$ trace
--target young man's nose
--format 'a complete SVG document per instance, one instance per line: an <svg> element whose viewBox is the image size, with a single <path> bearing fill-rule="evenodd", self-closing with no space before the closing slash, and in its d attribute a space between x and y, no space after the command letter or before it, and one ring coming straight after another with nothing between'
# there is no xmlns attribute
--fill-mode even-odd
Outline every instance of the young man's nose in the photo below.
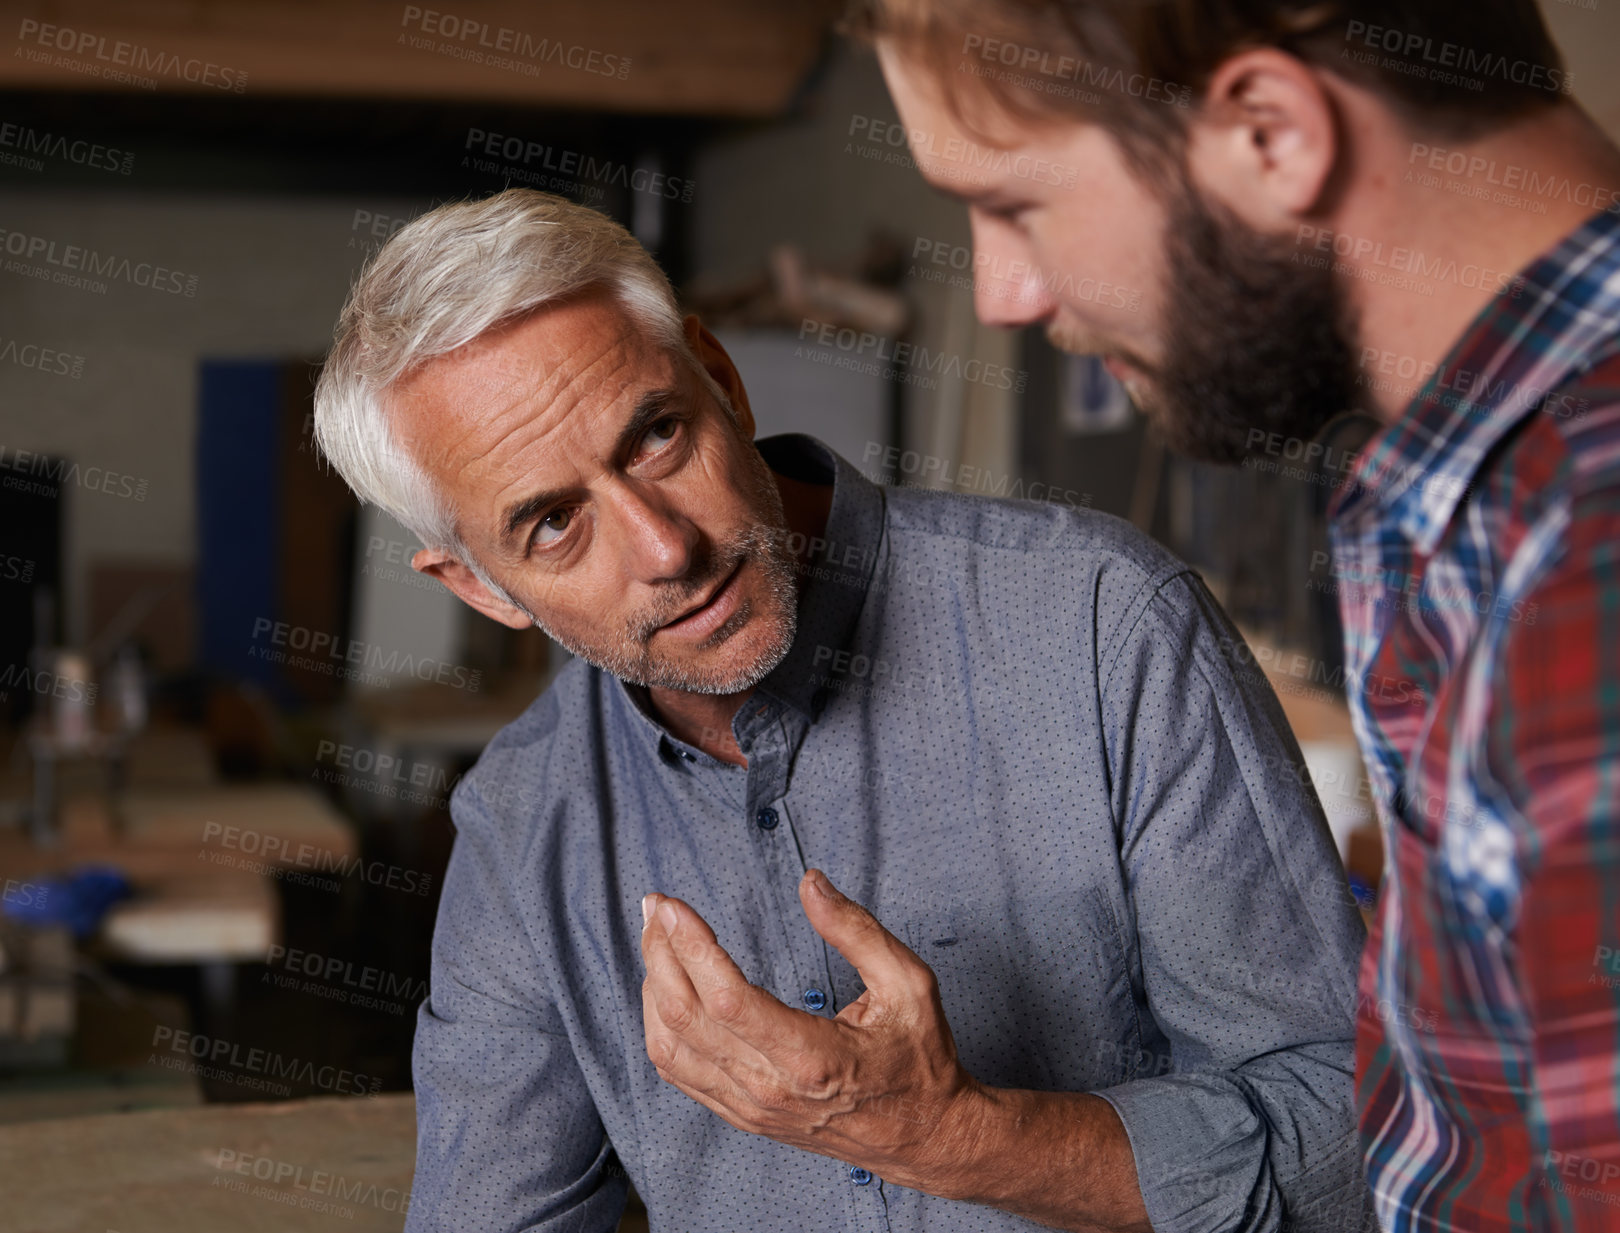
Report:
<svg viewBox="0 0 1620 1233"><path fill-rule="evenodd" d="M1058 306L1030 257L1028 246L1019 240L1014 229L1007 224L982 218L975 211L972 218L975 282L975 309L980 322L993 326L1018 327L1045 322Z"/></svg>

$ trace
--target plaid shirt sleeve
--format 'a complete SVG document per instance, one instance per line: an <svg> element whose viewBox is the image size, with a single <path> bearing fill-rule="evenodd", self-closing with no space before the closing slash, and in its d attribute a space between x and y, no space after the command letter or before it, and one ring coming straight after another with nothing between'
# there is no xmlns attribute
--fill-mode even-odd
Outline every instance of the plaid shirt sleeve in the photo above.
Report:
<svg viewBox="0 0 1620 1233"><path fill-rule="evenodd" d="M1521 1094L1533 1186L1530 1227L1587 1230L1620 1228L1620 1089L1615 1067L1620 1035L1620 487L1611 482L1593 492L1576 494L1530 527L1520 559L1531 559L1544 542L1557 544L1524 590L1536 619L1507 626L1491 669L1485 760L1502 813L1514 830L1521 893L1505 953L1519 966L1519 993L1511 1012L1530 1051L1528 1080Z"/></svg>

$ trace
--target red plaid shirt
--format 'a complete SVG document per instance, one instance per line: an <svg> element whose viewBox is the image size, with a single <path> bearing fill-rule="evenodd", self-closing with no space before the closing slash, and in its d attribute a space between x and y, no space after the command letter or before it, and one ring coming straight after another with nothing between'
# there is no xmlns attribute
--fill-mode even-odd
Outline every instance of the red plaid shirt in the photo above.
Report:
<svg viewBox="0 0 1620 1233"><path fill-rule="evenodd" d="M1601 214L1532 266L1477 319L1400 419L1368 444L1332 513L1336 581L1344 619L1352 711L1378 801L1386 850L1383 888L1361 972L1357 1085L1363 1146L1380 1219L1387 1231L1620 1230L1620 217Z"/></svg>

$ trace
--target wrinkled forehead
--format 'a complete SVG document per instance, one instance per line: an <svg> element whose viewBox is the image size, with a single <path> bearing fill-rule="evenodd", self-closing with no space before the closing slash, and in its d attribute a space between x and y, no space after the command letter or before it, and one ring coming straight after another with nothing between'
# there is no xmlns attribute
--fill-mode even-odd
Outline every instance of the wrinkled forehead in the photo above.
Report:
<svg viewBox="0 0 1620 1233"><path fill-rule="evenodd" d="M573 436L558 431L576 426L574 420L601 415L621 403L628 407L644 388L680 381L683 367L670 349L609 294L595 291L544 306L499 326L448 353L429 360L396 383L390 392L389 411L397 436L430 474L458 467L458 459L488 449L493 435L509 435L529 425L548 435Z"/></svg>

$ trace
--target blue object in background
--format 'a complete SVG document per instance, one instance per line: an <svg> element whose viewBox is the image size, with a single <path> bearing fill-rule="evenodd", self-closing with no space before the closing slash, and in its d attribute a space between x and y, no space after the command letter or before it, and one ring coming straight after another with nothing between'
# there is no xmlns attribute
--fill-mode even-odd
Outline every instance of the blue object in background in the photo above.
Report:
<svg viewBox="0 0 1620 1233"><path fill-rule="evenodd" d="M1376 888L1371 886L1362 879L1352 874L1348 876L1349 888L1358 906L1365 910L1372 910L1376 903L1377 895Z"/></svg>
<svg viewBox="0 0 1620 1233"><path fill-rule="evenodd" d="M37 877L9 888L7 894L0 898L0 914L18 922L37 926L66 925L79 940L93 935L109 908L133 893L129 882L118 869L105 866L85 866L67 874Z"/></svg>
<svg viewBox="0 0 1620 1233"><path fill-rule="evenodd" d="M195 465L197 558L196 575L200 665L228 679L254 681L276 697L281 685L277 665L259 655L273 646L263 632L255 638L255 623L273 619L280 610L278 581L280 506L279 474L284 390L281 364L271 360L205 361L200 365Z"/></svg>

